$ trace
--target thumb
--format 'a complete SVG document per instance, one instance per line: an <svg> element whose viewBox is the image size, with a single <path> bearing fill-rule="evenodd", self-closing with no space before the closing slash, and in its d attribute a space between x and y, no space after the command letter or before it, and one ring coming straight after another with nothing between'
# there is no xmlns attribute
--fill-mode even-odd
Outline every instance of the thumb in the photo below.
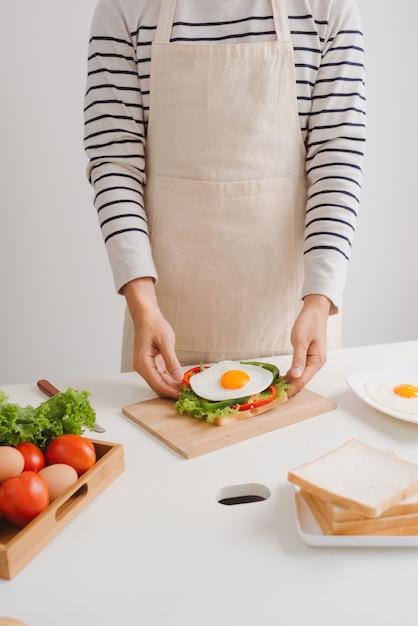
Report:
<svg viewBox="0 0 418 626"><path fill-rule="evenodd" d="M306 363L306 354L299 351L295 351L293 355L292 364L290 370L290 374L292 378L297 379L301 377L303 373Z"/></svg>
<svg viewBox="0 0 418 626"><path fill-rule="evenodd" d="M181 382L183 379L183 372L181 368L182 367L176 367L175 369L169 370L174 380Z"/></svg>

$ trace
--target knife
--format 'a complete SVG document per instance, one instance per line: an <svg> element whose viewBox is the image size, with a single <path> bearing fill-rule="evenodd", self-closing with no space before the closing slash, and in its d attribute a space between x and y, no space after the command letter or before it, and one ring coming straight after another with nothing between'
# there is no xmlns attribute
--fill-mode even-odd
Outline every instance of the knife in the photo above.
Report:
<svg viewBox="0 0 418 626"><path fill-rule="evenodd" d="M55 394L59 393L59 389L58 389L47 380L43 379L37 381L37 385L40 390L50 397L54 396ZM100 433L106 432L105 430L101 425L96 422L94 426L94 431Z"/></svg>

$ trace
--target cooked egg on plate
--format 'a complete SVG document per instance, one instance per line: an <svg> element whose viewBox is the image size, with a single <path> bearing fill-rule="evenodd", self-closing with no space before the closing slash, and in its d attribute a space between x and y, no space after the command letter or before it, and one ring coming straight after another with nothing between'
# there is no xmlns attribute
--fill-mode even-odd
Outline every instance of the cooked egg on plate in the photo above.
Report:
<svg viewBox="0 0 418 626"><path fill-rule="evenodd" d="M190 379L190 385L193 391L199 396L211 401L219 401L249 396L255 394L259 393L267 388L271 385L273 379L273 375L271 371L260 366L245 364L233 361L224 360L213 365L213 366L195 374Z"/></svg>
<svg viewBox="0 0 418 626"><path fill-rule="evenodd" d="M416 401L414 388L418 388L418 360L414 359L409 361L398 363L372 371L367 371L347 376L346 381L348 385L355 394L370 406L386 414L401 420L418 424L418 409L416 409ZM394 388L398 388L395 394ZM411 396L405 398L405 394Z"/></svg>
<svg viewBox="0 0 418 626"><path fill-rule="evenodd" d="M369 396L377 403L388 409L399 412L418 416L418 383L407 382L397 379L380 379L376 378L368 381L363 385Z"/></svg>

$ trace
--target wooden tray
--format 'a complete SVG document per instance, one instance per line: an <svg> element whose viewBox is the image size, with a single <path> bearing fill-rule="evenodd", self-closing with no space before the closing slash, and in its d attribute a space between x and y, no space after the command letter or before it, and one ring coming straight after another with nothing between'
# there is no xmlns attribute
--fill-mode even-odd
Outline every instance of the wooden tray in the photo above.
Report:
<svg viewBox="0 0 418 626"><path fill-rule="evenodd" d="M96 450L97 461L94 466L79 478L63 495L58 498L44 511L25 527L21 530L8 523L5 519L0 517L0 578L10 580L39 553L52 537L56 535L73 517L122 473L124 469L124 460L123 445L92 440Z"/></svg>
<svg viewBox="0 0 418 626"><path fill-rule="evenodd" d="M248 419L233 422L225 426L218 426L177 413L174 407L174 401L165 399L157 398L125 406L122 410L124 414L185 458L188 459L211 452L216 450L312 417L336 408L336 403L319 395L305 388L299 394L283 404L270 411Z"/></svg>

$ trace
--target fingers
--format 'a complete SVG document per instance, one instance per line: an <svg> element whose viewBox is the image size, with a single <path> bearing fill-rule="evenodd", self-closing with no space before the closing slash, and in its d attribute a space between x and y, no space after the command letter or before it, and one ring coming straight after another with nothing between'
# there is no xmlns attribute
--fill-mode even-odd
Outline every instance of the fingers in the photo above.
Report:
<svg viewBox="0 0 418 626"><path fill-rule="evenodd" d="M290 369L285 376L286 380L292 386L287 392L288 398L292 397L301 391L311 379L314 375L320 368L313 365L309 365L307 359L307 364L301 374L299 374L300 370L298 369L295 376L294 370Z"/></svg>
<svg viewBox="0 0 418 626"><path fill-rule="evenodd" d="M133 365L136 372L146 381L156 394L161 397L178 398L183 377L181 366L175 352L175 338L171 327L160 314L147 317L143 317L140 324L135 325L134 361Z"/></svg>
<svg viewBox="0 0 418 626"><path fill-rule="evenodd" d="M168 364L164 358L163 354L157 350L153 349L137 354L137 358L135 362L135 369L145 380L158 396L177 399L179 394L183 378L183 372L174 351L174 347L171 351L168 347L164 347L164 353L170 357L167 358Z"/></svg>
<svg viewBox="0 0 418 626"><path fill-rule="evenodd" d="M147 383L158 396L177 399L180 391L183 375L181 368L177 368L174 372L170 372L167 368L163 358L161 354L137 354L134 363L134 369Z"/></svg>
<svg viewBox="0 0 418 626"><path fill-rule="evenodd" d="M180 391L182 378L179 380L175 379L167 372L160 373L157 370L149 369L142 372L137 372L142 376L157 395L161 397L168 398L177 399Z"/></svg>
<svg viewBox="0 0 418 626"><path fill-rule="evenodd" d="M291 387L288 391L288 398L296 395L313 377L323 366L326 361L327 348L326 345L326 331L327 311L318 309L311 304L304 308L296 321L291 334L291 340L293 347L293 353L292 364L285 377Z"/></svg>
<svg viewBox="0 0 418 626"><path fill-rule="evenodd" d="M326 361L326 353L315 340L306 349L299 347L295 349L292 364L285 377L291 387L288 391L288 398L296 395L313 377L323 366Z"/></svg>
<svg viewBox="0 0 418 626"><path fill-rule="evenodd" d="M174 381L181 382L183 378L183 372L180 363L177 358L174 348L174 346L163 345L161 350L161 354L157 355L156 360L156 365L160 372L169 377Z"/></svg>
<svg viewBox="0 0 418 626"><path fill-rule="evenodd" d="M164 358L163 354L158 354L155 358L155 367L157 374L153 377L156 386L155 390L158 395L166 397L178 398L183 378L183 371L174 351L174 349L170 355L170 351L165 350L166 358Z"/></svg>

